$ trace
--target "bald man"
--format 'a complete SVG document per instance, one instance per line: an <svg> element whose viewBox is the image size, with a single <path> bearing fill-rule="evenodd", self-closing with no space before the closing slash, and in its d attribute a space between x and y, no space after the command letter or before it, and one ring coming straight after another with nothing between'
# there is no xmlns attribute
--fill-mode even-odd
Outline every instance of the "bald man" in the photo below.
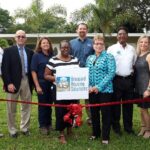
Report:
<svg viewBox="0 0 150 150"><path fill-rule="evenodd" d="M30 68L31 61L33 53L34 52L25 46L26 40L27 40L25 31L21 30L18 30L15 35L15 37L16 45L10 47L5 49L2 61L2 77L4 84L5 89L7 93L7 99L12 100L16 100L20 97L21 100L30 102L31 101L31 97L32 85L33 85ZM19 135L18 134L15 122L16 110L17 103L9 102L7 102L7 109L8 125L8 129L11 137L15 138ZM29 125L31 108L29 104L21 104L21 114L20 129L23 135L29 135Z"/></svg>

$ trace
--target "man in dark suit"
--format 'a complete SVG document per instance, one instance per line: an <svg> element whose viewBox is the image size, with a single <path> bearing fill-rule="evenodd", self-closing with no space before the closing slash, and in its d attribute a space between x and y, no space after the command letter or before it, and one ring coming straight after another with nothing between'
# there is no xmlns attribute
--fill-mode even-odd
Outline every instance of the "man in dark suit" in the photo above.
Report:
<svg viewBox="0 0 150 150"><path fill-rule="evenodd" d="M4 52L2 63L2 78L4 83L4 87L7 93L7 99L12 100L17 100L20 95L21 100L28 101L30 102L31 100L32 85L33 85L30 68L31 61L33 53L33 51L29 49L25 46L26 40L27 40L25 31L21 30L18 30L15 35L15 37L16 45L5 49ZM8 128L11 137L16 137L18 136L17 129L15 124L15 120L16 110L17 103L9 102L7 104ZM21 132L25 135L29 135L29 125L31 108L29 104L21 104L21 117L20 128Z"/></svg>

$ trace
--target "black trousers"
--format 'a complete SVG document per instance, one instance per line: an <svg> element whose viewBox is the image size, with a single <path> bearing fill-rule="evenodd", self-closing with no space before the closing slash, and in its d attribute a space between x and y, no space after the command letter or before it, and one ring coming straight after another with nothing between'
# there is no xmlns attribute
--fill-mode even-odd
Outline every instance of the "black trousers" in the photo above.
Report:
<svg viewBox="0 0 150 150"><path fill-rule="evenodd" d="M64 115L65 115L67 114L69 110L65 107L55 107L56 124L56 130L58 131L62 131L66 128L69 127L73 126L67 122L64 121ZM56 87L57 86L53 85L52 92L52 96L55 104L68 105L72 104L76 104L79 102L76 100L56 100Z"/></svg>
<svg viewBox="0 0 150 150"><path fill-rule="evenodd" d="M116 76L114 79L113 83L114 87L113 100L114 102L117 101L132 100L134 97L134 78L131 76L125 77ZM132 121L133 117L133 104L123 104L122 107L123 123L125 132L126 131L131 131L132 129L132 125L133 125ZM121 109L121 105L115 105L111 107L112 121L112 126L114 130L119 131L120 131L120 123Z"/></svg>
<svg viewBox="0 0 150 150"><path fill-rule="evenodd" d="M99 107L92 107L90 108L91 112L91 113L92 124L93 136L100 137L101 135L101 125L100 112L101 110L102 120L102 139L105 140L109 140L110 131L111 121L111 111L110 106L103 106ZM110 102L112 97L112 94L108 93L101 93L95 94L93 93L89 95L89 100L90 104L98 104Z"/></svg>
<svg viewBox="0 0 150 150"><path fill-rule="evenodd" d="M48 127L52 125L52 108L48 106L38 106L38 117L39 125L40 129L42 127ZM39 83L43 91L43 94L38 94L38 102L41 103L52 104L53 102L52 96L51 85L53 85L49 82L44 80L39 80Z"/></svg>

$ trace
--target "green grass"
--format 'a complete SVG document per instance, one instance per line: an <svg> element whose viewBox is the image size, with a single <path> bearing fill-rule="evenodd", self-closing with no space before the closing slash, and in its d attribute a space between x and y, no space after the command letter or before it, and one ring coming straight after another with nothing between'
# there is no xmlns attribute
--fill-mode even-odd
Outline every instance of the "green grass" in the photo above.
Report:
<svg viewBox="0 0 150 150"><path fill-rule="evenodd" d="M130 135L127 135L124 131L122 137L119 137L112 132L114 131L111 131L110 140L110 144L108 145L102 145L100 140L96 141L89 141L88 139L91 134L91 127L88 126L85 121L86 119L85 110L83 110L84 115L83 116L84 123L83 124L80 128L73 128L74 136L70 137L67 138L68 143L65 145L60 144L58 140L58 136L59 136L58 132L54 131L53 131L47 136L43 136L39 134L38 124L37 117L37 106L32 106L31 125L30 130L31 134L28 138L22 135L20 133L17 139L10 138L9 135L7 128L6 113L6 103L4 102L0 102L0 131L4 134L4 138L0 138L0 150L101 150L99 149L104 150L102 149L109 150L150 150L150 139L145 140L141 137L134 136ZM135 132L138 133L140 126L140 118L139 109L138 109L135 104L134 109L134 125L133 127ZM18 128L19 128L20 114L20 104L18 104L17 116L16 119ZM2 86L0 86L0 98L5 98L5 94L2 90ZM33 95L33 101L37 102L37 98L35 92ZM54 112L53 115L53 128L55 125L55 121ZM1 81L0 80L0 85L2 85Z"/></svg>

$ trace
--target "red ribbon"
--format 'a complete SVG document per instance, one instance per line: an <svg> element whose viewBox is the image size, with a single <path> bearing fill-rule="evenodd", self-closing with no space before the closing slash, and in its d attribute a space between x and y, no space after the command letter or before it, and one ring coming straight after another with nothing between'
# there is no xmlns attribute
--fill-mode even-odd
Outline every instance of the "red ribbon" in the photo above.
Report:
<svg viewBox="0 0 150 150"><path fill-rule="evenodd" d="M69 110L67 114L64 117L64 121L69 123L74 126L72 127L80 126L82 123L82 108L85 107L93 107L104 106L108 106L124 104L143 103L141 102L150 102L150 98L146 98L142 99L126 100L124 101L110 102L98 104L85 104L87 105L79 104L72 104L68 105L58 104L49 104L45 103L31 102L26 101L22 100L12 100L0 99L0 101L4 101L11 102L20 103L36 105L52 107L64 107L68 109Z"/></svg>
<svg viewBox="0 0 150 150"><path fill-rule="evenodd" d="M87 105L81 104L82 107L90 107L105 106L117 105L124 104L130 104L146 102L150 102L150 98L148 97L149 98L140 99L128 100L122 101L110 102L98 104L85 104ZM0 101L13 102L19 103L30 104L34 105L47 106L52 107L50 106L55 107L67 107L70 105L56 104L52 104L42 103L34 102L30 102L23 100L14 100L0 99Z"/></svg>

